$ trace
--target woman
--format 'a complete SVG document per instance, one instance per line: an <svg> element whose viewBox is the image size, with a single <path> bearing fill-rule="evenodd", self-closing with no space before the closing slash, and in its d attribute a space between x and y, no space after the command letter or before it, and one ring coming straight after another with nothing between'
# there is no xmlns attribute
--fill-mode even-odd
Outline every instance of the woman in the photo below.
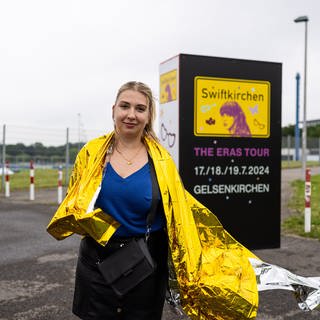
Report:
<svg viewBox="0 0 320 320"><path fill-rule="evenodd" d="M115 129L112 133L88 142L82 149L77 157L66 197L58 209L48 226L48 232L56 238L63 239L75 233L86 236L81 240L76 276L73 312L82 319L160 320L164 302L167 280L167 250L168 246L173 270L177 278L181 304L191 319L249 319L255 317L258 301L256 278L248 257L256 257L230 236L211 212L191 196L184 188L174 162L169 154L159 143L153 130L153 123L155 115L155 105L151 90L145 84L138 82L128 82L119 89L112 111ZM106 259L119 249L119 243L125 243L129 238L144 237L146 230L146 219L151 203L151 188L150 166L153 162L160 191L158 210L152 226L148 244L152 255L157 265L156 272L130 291L123 297L119 298L104 280L97 266L98 261Z"/></svg>
<svg viewBox="0 0 320 320"><path fill-rule="evenodd" d="M233 137L251 137L251 134L250 129L247 123L245 114L244 113L239 104L235 101L229 101L225 103L224 103L220 109L220 114L223 118L223 123L228 129L228 130Z"/></svg>

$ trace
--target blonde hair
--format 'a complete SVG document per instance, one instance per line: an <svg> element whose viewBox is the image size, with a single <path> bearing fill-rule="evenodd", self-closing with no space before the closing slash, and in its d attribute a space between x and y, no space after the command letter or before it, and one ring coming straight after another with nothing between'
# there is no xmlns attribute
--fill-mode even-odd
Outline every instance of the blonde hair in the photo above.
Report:
<svg viewBox="0 0 320 320"><path fill-rule="evenodd" d="M144 137L148 137L158 141L158 139L154 131L153 127L156 115L156 110L155 99L153 95L152 90L145 84L141 82L133 81L129 81L121 86L118 91L116 98L116 103L121 93L122 93L127 90L133 90L138 92L142 94L146 97L148 105L149 111L149 120L144 129L143 136Z"/></svg>

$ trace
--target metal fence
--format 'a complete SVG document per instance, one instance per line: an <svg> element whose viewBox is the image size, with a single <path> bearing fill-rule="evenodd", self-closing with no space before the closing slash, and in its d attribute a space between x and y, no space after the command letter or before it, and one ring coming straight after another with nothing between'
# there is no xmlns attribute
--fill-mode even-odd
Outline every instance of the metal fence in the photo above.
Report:
<svg viewBox="0 0 320 320"><path fill-rule="evenodd" d="M56 146L65 145L67 137L67 130L69 137L69 142L71 143L86 142L91 139L95 137L99 136L105 133L106 128L96 129L84 129L83 126L76 128L56 128L45 126L47 127L37 127L14 125L2 124L2 139L5 134L5 144L13 144L22 143L26 145L30 145L39 142L46 146Z"/></svg>
<svg viewBox="0 0 320 320"><path fill-rule="evenodd" d="M98 129L84 129L83 127L75 128L58 128L9 125L4 124L2 132L2 151L0 155L0 167L4 166L7 157L6 150L6 145L21 143L27 146L32 144L39 143L47 147L52 146L64 146L66 154L62 157L56 156L36 155L32 160L39 166L56 167L60 165L64 165L68 166L70 157L68 146L71 144L77 144L79 150L82 144L95 137L102 135L106 132L106 128ZM282 160L290 161L301 160L301 139L299 139L299 146L296 146L294 136L282 137ZM308 161L320 161L320 138L307 138L307 148L306 152ZM18 165L21 167L28 167L30 159L25 155L21 154L10 158L11 166Z"/></svg>
<svg viewBox="0 0 320 320"><path fill-rule="evenodd" d="M291 161L301 161L302 147L301 143L301 139L298 140L299 144L297 147L295 141L295 136L284 136L286 137L282 137L282 160ZM320 137L317 138L308 138L307 141L306 151L307 161L319 161L320 164Z"/></svg>
<svg viewBox="0 0 320 320"><path fill-rule="evenodd" d="M2 187L4 184L4 169L6 164L6 160L10 160L10 168L15 169L27 169L30 165L29 163L31 159L38 168L55 168L59 166L64 166L68 174L68 169L72 164L70 161L70 145L77 145L77 152L81 147L82 145L91 139L105 134L106 130L102 129L85 130L83 127L75 128L62 128L36 127L12 125L3 124L2 129L1 149L0 160L0 167L2 178ZM8 156L6 149L8 145L16 145L20 143L26 146L30 146L39 143L46 147L62 147L64 150L64 156L56 156L41 154L37 154L31 157L26 154L13 155Z"/></svg>

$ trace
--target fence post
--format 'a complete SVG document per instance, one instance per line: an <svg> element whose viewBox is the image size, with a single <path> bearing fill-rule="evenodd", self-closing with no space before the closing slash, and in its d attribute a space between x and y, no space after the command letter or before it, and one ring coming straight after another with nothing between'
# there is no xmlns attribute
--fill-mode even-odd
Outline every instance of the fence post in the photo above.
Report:
<svg viewBox="0 0 320 320"><path fill-rule="evenodd" d="M3 128L3 134L2 151L2 182L1 187L2 185L2 191L5 187L5 172L6 154L6 126L4 123Z"/></svg>
<svg viewBox="0 0 320 320"><path fill-rule="evenodd" d="M62 167L60 164L58 172L58 203L59 205L62 201L62 192L63 194L62 185L62 178L63 176Z"/></svg>
<svg viewBox="0 0 320 320"><path fill-rule="evenodd" d="M34 165L32 160L30 160L30 200L34 200L35 199L35 195L34 180Z"/></svg>
<svg viewBox="0 0 320 320"><path fill-rule="evenodd" d="M305 224L304 229L305 227L305 232L308 233L311 231L311 173L310 168L308 168L306 169L305 178Z"/></svg>
<svg viewBox="0 0 320 320"><path fill-rule="evenodd" d="M69 169L70 158L69 151L69 128L67 128L66 133L66 147L65 164L66 171L65 174L65 183L66 187L68 185Z"/></svg>
<svg viewBox="0 0 320 320"><path fill-rule="evenodd" d="M319 157L318 158L320 164L320 138L318 138L318 151Z"/></svg>
<svg viewBox="0 0 320 320"><path fill-rule="evenodd" d="M287 157L288 167L290 163L290 153L291 141L291 137L289 134L287 137Z"/></svg>
<svg viewBox="0 0 320 320"><path fill-rule="evenodd" d="M10 181L9 170L10 166L9 165L9 161L6 161L5 174L5 197L10 197Z"/></svg>

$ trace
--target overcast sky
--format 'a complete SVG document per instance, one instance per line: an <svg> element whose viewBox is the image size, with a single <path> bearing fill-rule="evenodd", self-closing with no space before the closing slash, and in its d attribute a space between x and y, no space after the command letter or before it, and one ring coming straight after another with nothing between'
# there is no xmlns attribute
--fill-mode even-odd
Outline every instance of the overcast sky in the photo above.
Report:
<svg viewBox="0 0 320 320"><path fill-rule="evenodd" d="M304 38L305 24L292 22L297 16L305 15L309 16L308 31L307 119L320 119L320 0L310 0L157 0L86 1L80 0L0 0L0 125L54 128L76 128L80 126L85 130L109 131L112 127L111 109L118 86L130 80L140 80L150 85L157 97L159 93L159 63L180 53L276 62L283 63L282 125L295 124L296 88L296 73L301 72L301 116L302 120L303 90Z"/></svg>

